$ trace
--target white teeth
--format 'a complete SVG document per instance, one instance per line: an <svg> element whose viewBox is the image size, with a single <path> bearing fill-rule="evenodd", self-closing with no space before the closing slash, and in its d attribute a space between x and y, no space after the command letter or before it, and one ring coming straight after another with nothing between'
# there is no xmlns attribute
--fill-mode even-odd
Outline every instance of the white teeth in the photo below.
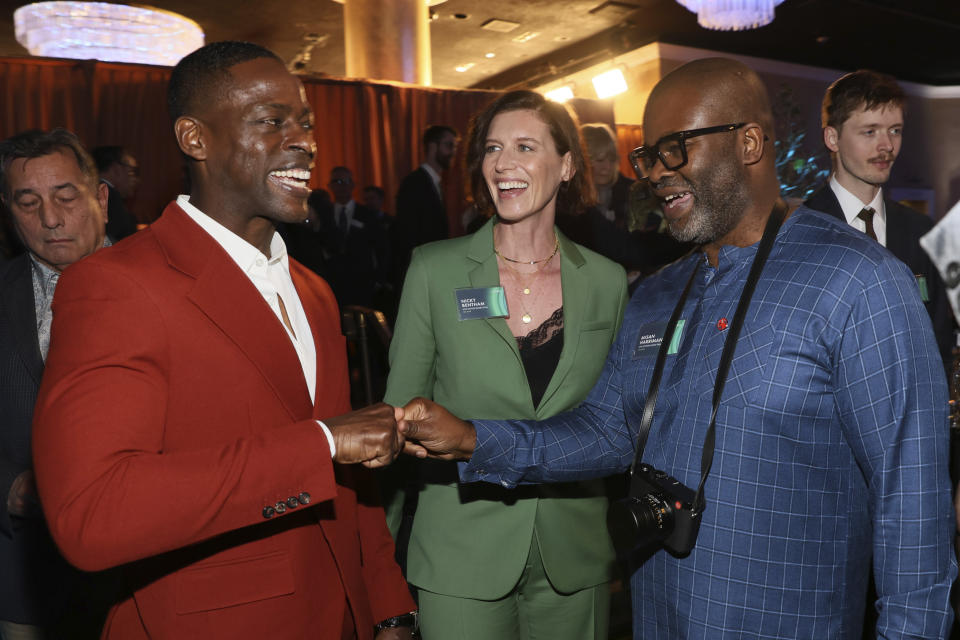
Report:
<svg viewBox="0 0 960 640"><path fill-rule="evenodd" d="M290 178L296 180L308 181L310 178L310 171L302 169L291 169L287 170L272 171L271 175L281 178Z"/></svg>
<svg viewBox="0 0 960 640"><path fill-rule="evenodd" d="M528 183L521 181L511 181L507 182L501 182L497 184L498 189L502 190L515 189L519 189L528 187Z"/></svg>
<svg viewBox="0 0 960 640"><path fill-rule="evenodd" d="M680 193L672 194L664 197L664 201L668 203L676 199L680 198L689 194L689 192L682 192Z"/></svg>

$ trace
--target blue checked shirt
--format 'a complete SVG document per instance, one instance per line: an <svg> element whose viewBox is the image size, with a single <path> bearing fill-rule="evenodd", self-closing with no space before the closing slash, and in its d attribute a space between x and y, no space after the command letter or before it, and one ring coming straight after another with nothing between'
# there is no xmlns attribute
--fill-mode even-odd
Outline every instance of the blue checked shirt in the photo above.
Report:
<svg viewBox="0 0 960 640"><path fill-rule="evenodd" d="M950 627L949 588L958 571L951 547L954 527L948 475L947 388L929 321L909 270L878 244L831 217L801 207L783 224L755 291L735 353L718 414L713 467L705 488L707 505L696 546L689 556L680 560L660 549L632 573L634 639L735 638L860 639L869 566L873 559L879 609L878 634L884 638L946 638ZM579 408L544 421L476 421L477 447L470 463L461 467L461 480L515 484L566 481L618 472L629 466L660 338L692 268L699 270L682 314L676 353L668 356L644 460L695 489L699 481L702 446L710 415L714 380L725 336L724 319L731 322L757 246L722 248L716 269L695 253L642 282L627 308L622 327L595 388Z"/></svg>

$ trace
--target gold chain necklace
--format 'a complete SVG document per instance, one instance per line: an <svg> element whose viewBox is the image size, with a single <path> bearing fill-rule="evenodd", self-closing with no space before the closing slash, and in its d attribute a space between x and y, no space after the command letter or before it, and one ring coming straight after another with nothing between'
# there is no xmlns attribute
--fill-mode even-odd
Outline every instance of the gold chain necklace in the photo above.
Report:
<svg viewBox="0 0 960 640"><path fill-rule="evenodd" d="M559 238L555 231L555 245L553 250L550 255L542 259L526 261L527 260L519 260L507 257L500 253L494 245L494 251L497 256L510 263L535 265L541 263L545 263L551 260L557 253L559 249Z"/></svg>
<svg viewBox="0 0 960 640"><path fill-rule="evenodd" d="M559 241L558 237L553 251L548 257L540 260L526 262L522 261L512 260L501 255L495 248L494 251L497 256L504 259L504 264L511 273L512 277L519 286L519 290L522 295L518 299L522 311L521 320L524 324L528 324L532 322L532 316L528 311L524 302L524 297L531 294L533 286L539 278L542 271L558 253L559 249ZM537 264L538 265L531 274L523 274L510 264L509 262L531 264ZM532 275L532 279L528 283L524 283L523 275Z"/></svg>

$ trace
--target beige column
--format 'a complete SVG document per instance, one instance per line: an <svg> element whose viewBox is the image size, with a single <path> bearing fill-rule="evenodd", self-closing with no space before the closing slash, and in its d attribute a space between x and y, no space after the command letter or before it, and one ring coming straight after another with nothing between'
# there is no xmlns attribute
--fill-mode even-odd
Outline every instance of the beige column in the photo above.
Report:
<svg viewBox="0 0 960 640"><path fill-rule="evenodd" d="M337 0L344 3L344 23L346 76L351 77L400 81L429 86L432 82L428 2L423 0Z"/></svg>

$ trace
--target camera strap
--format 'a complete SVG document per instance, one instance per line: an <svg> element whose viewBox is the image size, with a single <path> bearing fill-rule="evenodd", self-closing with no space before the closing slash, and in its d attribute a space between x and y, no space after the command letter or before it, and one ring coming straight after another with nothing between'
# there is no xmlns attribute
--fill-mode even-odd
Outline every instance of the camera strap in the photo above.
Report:
<svg viewBox="0 0 960 640"><path fill-rule="evenodd" d="M786 209L778 203L773 209L768 219L754 259L726 337L717 372L712 399L712 412L702 451L701 466L701 479L695 496L693 510L700 514L705 507L704 486L712 465L715 443L715 423L721 397L732 358L753 293L763 267L775 241L776 235L785 217ZM661 379L668 349L690 290L700 266L700 261L695 261L694 267L664 332L653 371L639 430L636 453L630 471L631 477L639 465L651 427Z"/></svg>

